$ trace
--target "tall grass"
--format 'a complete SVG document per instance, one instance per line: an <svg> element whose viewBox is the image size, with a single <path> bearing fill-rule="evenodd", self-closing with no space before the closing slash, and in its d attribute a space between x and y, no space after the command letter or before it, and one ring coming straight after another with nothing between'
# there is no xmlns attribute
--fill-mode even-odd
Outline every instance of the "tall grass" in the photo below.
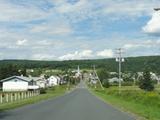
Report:
<svg viewBox="0 0 160 120"><path fill-rule="evenodd" d="M113 88L106 89L103 91L99 89L97 89L94 91L96 94L112 104L116 105L120 107L122 107L126 110L128 110L144 117L150 120L160 120L160 93L158 91L148 92L143 91L139 89L134 90L133 87L124 87L126 88L122 89L120 95L117 87L111 87Z"/></svg>

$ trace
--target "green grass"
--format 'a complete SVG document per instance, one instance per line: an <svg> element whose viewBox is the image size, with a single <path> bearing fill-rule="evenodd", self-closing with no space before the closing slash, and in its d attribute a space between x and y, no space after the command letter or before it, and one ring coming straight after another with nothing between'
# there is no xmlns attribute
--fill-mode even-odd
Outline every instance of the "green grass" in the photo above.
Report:
<svg viewBox="0 0 160 120"><path fill-rule="evenodd" d="M15 108L29 104L33 104L39 102L50 98L59 96L64 94L66 90L66 86L56 86L58 87L48 89L46 94L40 94L40 95L25 99L17 101L10 103L8 103L0 104L0 111L8 110L11 109Z"/></svg>
<svg viewBox="0 0 160 120"><path fill-rule="evenodd" d="M133 87L124 87L120 94L119 95L117 87L112 87L107 89L106 89L103 91L99 89L92 89L92 90L96 95L100 97L105 101L115 106L116 106L125 111L128 111L137 115L137 116L141 116L149 120L160 120L160 96L159 92L156 91L152 92L145 92L139 89L134 90Z"/></svg>

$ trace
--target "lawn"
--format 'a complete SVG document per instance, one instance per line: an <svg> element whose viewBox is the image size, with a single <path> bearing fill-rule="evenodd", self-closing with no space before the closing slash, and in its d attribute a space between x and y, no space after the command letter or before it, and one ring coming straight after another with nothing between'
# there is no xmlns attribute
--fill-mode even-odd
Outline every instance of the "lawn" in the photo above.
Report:
<svg viewBox="0 0 160 120"><path fill-rule="evenodd" d="M56 87L47 89L46 92L46 94L41 94L38 96L36 96L22 100L17 101L10 103L8 103L0 104L0 111L2 111L15 108L29 104L33 104L39 102L43 100L46 100L50 98L55 97L62 95L66 92L66 86L58 86Z"/></svg>
<svg viewBox="0 0 160 120"><path fill-rule="evenodd" d="M98 96L108 103L113 105L116 106L124 111L128 111L137 115L137 116L141 116L149 120L160 120L160 95L159 91L147 92L141 90L137 87L132 87L126 86L128 87L123 87L120 94L119 95L118 89L117 87L113 87L105 89L104 91L99 89L92 89L93 92Z"/></svg>

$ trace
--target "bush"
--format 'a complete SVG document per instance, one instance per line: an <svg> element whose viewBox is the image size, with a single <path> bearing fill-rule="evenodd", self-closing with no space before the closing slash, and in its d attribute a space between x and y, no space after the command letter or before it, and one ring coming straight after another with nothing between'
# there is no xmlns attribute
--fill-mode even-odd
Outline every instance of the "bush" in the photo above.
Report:
<svg viewBox="0 0 160 120"><path fill-rule="evenodd" d="M107 80L103 80L103 87L108 88L110 87L109 81Z"/></svg>
<svg viewBox="0 0 160 120"><path fill-rule="evenodd" d="M139 85L140 88L146 91L153 91L154 90L154 86L152 81L151 78L150 72L147 70L146 69L143 73L143 78L140 80Z"/></svg>
<svg viewBox="0 0 160 120"><path fill-rule="evenodd" d="M54 91L55 89L54 85L53 87L50 88L50 90Z"/></svg>
<svg viewBox="0 0 160 120"><path fill-rule="evenodd" d="M41 88L40 90L40 94L46 94L46 89L45 88Z"/></svg>
<svg viewBox="0 0 160 120"><path fill-rule="evenodd" d="M122 86L132 86L133 84L133 82L129 81L125 82L122 82Z"/></svg>
<svg viewBox="0 0 160 120"><path fill-rule="evenodd" d="M112 86L118 86L118 82L117 81L115 81L109 84Z"/></svg>

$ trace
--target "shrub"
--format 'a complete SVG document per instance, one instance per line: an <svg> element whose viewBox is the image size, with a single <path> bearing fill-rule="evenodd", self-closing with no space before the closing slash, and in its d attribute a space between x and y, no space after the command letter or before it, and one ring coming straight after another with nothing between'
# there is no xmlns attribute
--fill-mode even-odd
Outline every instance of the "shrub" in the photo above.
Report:
<svg viewBox="0 0 160 120"><path fill-rule="evenodd" d="M46 89L45 88L41 88L40 90L40 94L46 94Z"/></svg>
<svg viewBox="0 0 160 120"><path fill-rule="evenodd" d="M53 87L50 88L50 90L54 91L55 89L54 85Z"/></svg>
<svg viewBox="0 0 160 120"><path fill-rule="evenodd" d="M152 81L151 78L150 72L147 70L146 69L143 73L143 78L140 80L139 85L140 88L146 91L153 91L154 90L154 86Z"/></svg>
<svg viewBox="0 0 160 120"><path fill-rule="evenodd" d="M103 87L108 88L110 87L109 81L107 80L103 80Z"/></svg>
<svg viewBox="0 0 160 120"><path fill-rule="evenodd" d="M122 86L132 86L133 84L133 82L129 81L125 81L127 82L122 82Z"/></svg>

